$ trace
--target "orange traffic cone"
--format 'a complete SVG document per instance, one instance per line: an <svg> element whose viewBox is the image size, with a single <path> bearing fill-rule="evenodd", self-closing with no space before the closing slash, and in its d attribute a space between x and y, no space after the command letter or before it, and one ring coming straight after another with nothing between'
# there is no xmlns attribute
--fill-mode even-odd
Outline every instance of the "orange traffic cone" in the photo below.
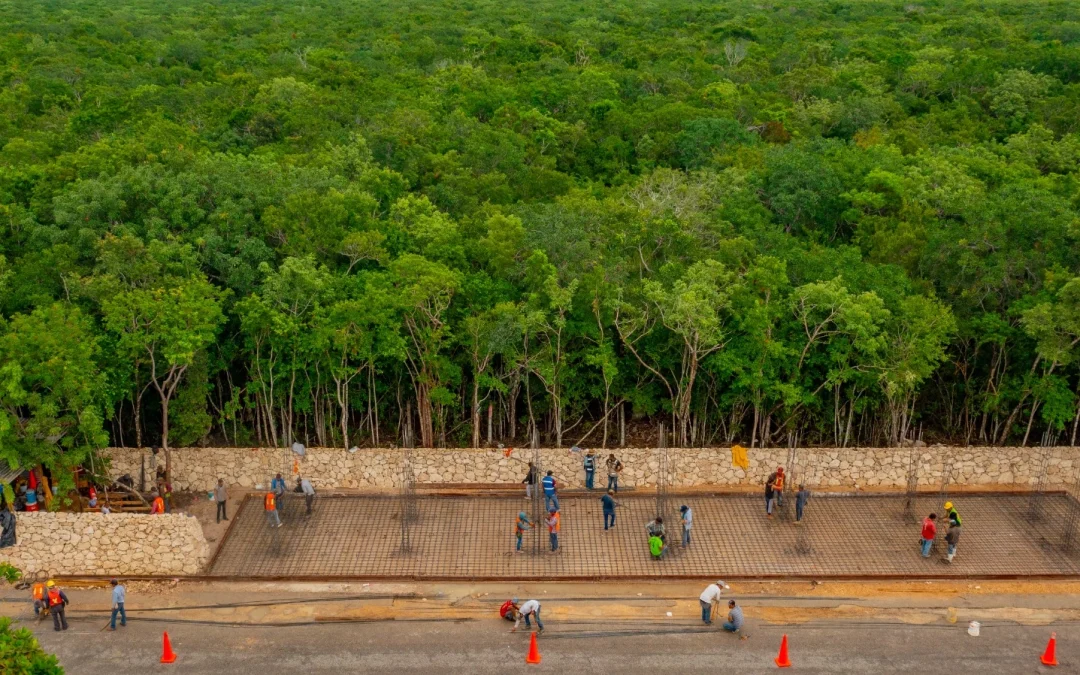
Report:
<svg viewBox="0 0 1080 675"><path fill-rule="evenodd" d="M786 634L784 634L782 640L778 656L775 660L776 665L781 668L789 667L792 665L788 653L788 638Z"/></svg>
<svg viewBox="0 0 1080 675"><path fill-rule="evenodd" d="M174 663L177 658L177 654L172 649L168 634L167 632L163 632L163 651L160 663Z"/></svg>
<svg viewBox="0 0 1080 675"><path fill-rule="evenodd" d="M529 650L526 659L526 664L539 664L541 661L541 657L538 648L536 633L531 633L531 637Z"/></svg>
<svg viewBox="0 0 1080 675"><path fill-rule="evenodd" d="M1048 666L1057 666L1058 662L1056 659L1056 633L1052 633L1045 651L1041 657L1041 663Z"/></svg>

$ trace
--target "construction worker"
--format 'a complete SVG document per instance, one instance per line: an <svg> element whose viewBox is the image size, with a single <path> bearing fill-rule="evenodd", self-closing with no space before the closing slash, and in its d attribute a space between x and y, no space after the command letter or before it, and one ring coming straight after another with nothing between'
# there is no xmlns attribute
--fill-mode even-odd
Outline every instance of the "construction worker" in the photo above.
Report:
<svg viewBox="0 0 1080 675"><path fill-rule="evenodd" d="M524 511L520 511L517 517L515 527L516 544L515 553L522 553L523 532L532 528L532 522Z"/></svg>
<svg viewBox="0 0 1080 675"><path fill-rule="evenodd" d="M961 519L956 509L951 501L946 501L944 507L946 513L946 517L949 521L954 522L958 525L962 525Z"/></svg>
<svg viewBox="0 0 1080 675"><path fill-rule="evenodd" d="M620 505L614 498L615 494L614 490L609 489L606 494L601 498L604 521L604 530L608 531L610 522L610 527L614 527L615 523L615 507Z"/></svg>
<svg viewBox="0 0 1080 675"><path fill-rule="evenodd" d="M728 632L741 634L741 630L744 622L742 608L737 606L736 601L733 599L728 602L729 610L727 620L721 627ZM741 639L745 639L744 635Z"/></svg>
<svg viewBox="0 0 1080 675"><path fill-rule="evenodd" d="M275 478L271 481L271 489L279 499L286 493L286 485L281 473L277 473Z"/></svg>
<svg viewBox="0 0 1080 675"><path fill-rule="evenodd" d="M585 486L587 490L593 490L596 465L596 459L594 451L590 449L586 453L583 459L583 466L585 473Z"/></svg>
<svg viewBox="0 0 1080 675"><path fill-rule="evenodd" d="M537 477L537 470L533 463L529 461L527 475L521 482L526 485L526 499L531 499L533 491L535 488Z"/></svg>
<svg viewBox="0 0 1080 675"><path fill-rule="evenodd" d="M606 461L606 466L608 474L608 489L614 491L617 495L618 489L618 483L619 475L623 469L623 465L621 461L617 459L614 453L611 453Z"/></svg>
<svg viewBox="0 0 1080 675"><path fill-rule="evenodd" d="M955 556L958 543L962 531L962 527L959 520L950 520L949 527L945 537L948 547L945 559L947 563L952 563Z"/></svg>
<svg viewBox="0 0 1080 675"><path fill-rule="evenodd" d="M499 611L500 617L510 621L515 621L518 617L518 598L514 598L506 601L502 604Z"/></svg>
<svg viewBox="0 0 1080 675"><path fill-rule="evenodd" d="M46 587L45 583L39 582L33 583L32 590L33 604L35 616L39 615L42 609L46 609L48 606L46 600Z"/></svg>
<svg viewBox="0 0 1080 675"><path fill-rule="evenodd" d="M687 548L691 541L691 533L693 517L692 509L686 505L682 505L680 509L682 530L682 547Z"/></svg>
<svg viewBox="0 0 1080 675"><path fill-rule="evenodd" d="M776 473L772 473L766 480L764 488L764 494L767 518L772 519L773 515L772 515L775 505L775 487Z"/></svg>
<svg viewBox="0 0 1080 675"><path fill-rule="evenodd" d="M68 630L68 624L66 620L65 611L66 606L69 602L68 598L64 592L57 586L53 580L49 580L46 585L47 589L46 600L49 610L53 617L54 631Z"/></svg>
<svg viewBox="0 0 1080 675"><path fill-rule="evenodd" d="M277 500L274 492L267 492L264 498L264 509L266 513L268 523L270 527L281 527L282 525L277 509Z"/></svg>
<svg viewBox="0 0 1080 675"><path fill-rule="evenodd" d="M648 543L651 555L654 560L661 560L666 552L667 549L662 538L656 534L650 534L648 541Z"/></svg>
<svg viewBox="0 0 1080 675"><path fill-rule="evenodd" d="M551 551L554 553L558 551L559 544L558 540L560 529L561 516L557 509L553 508L549 510L549 516L545 522L549 530L549 534L551 547Z"/></svg>
<svg viewBox="0 0 1080 675"><path fill-rule="evenodd" d="M796 495L796 525L801 524L805 508L812 493L802 484L800 484L799 489Z"/></svg>
<svg viewBox="0 0 1080 675"><path fill-rule="evenodd" d="M922 558L928 558L936 535L936 524L937 514L931 513L923 522L920 541L921 551Z"/></svg>
<svg viewBox="0 0 1080 675"><path fill-rule="evenodd" d="M126 626L126 613L125 609L126 593L126 588L120 584L117 578L112 578L110 582L112 587L112 609L110 623L110 631L116 631L116 620L118 615L121 617L120 626Z"/></svg>
<svg viewBox="0 0 1080 675"><path fill-rule="evenodd" d="M228 492L223 479L219 478L216 486L213 491L214 499L216 503L216 522L219 523L223 519L228 521L227 514L227 510Z"/></svg>
<svg viewBox="0 0 1080 675"><path fill-rule="evenodd" d="M520 606L514 625L510 632L516 632L521 618L524 618L526 627L531 629L530 616L535 617L539 633L543 633L544 627L540 617L540 611L541 607L539 602L535 600L529 600Z"/></svg>
<svg viewBox="0 0 1080 675"><path fill-rule="evenodd" d="M778 467L776 473L776 479L774 482L774 490L777 504L781 506L783 505L783 495L785 479L784 467Z"/></svg>
<svg viewBox="0 0 1080 675"><path fill-rule="evenodd" d="M156 488L151 492L152 498L150 514L161 514L165 513L165 502Z"/></svg>
<svg viewBox="0 0 1080 675"><path fill-rule="evenodd" d="M701 606L703 623L706 625L712 625L712 614L713 606L719 604L720 598L723 591L730 588L723 580L718 580L717 582L706 587L699 597L699 602Z"/></svg>
<svg viewBox="0 0 1080 675"><path fill-rule="evenodd" d="M553 509L557 511L559 507L557 492L557 485L556 480L553 476L553 471L549 470L546 475L542 480L542 485L545 502L545 508L549 511Z"/></svg>
<svg viewBox="0 0 1080 675"><path fill-rule="evenodd" d="M658 516L653 520L646 524L646 528L648 537L658 536L666 545L666 527L665 527L662 516Z"/></svg>
<svg viewBox="0 0 1080 675"><path fill-rule="evenodd" d="M300 492L304 493L306 509L306 515L308 516L312 515L312 508L315 497L316 494L312 485L308 479L298 477L297 481Z"/></svg>

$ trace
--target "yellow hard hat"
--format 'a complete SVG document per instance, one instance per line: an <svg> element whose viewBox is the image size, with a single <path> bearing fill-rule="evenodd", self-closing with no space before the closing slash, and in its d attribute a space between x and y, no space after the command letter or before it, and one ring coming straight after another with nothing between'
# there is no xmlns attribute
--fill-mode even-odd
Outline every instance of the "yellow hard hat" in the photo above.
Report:
<svg viewBox="0 0 1080 675"><path fill-rule="evenodd" d="M952 502L946 502L944 505L945 510L946 509L950 509L954 507L953 506Z"/></svg>
<svg viewBox="0 0 1080 675"><path fill-rule="evenodd" d="M46 587L53 587L56 585L54 580L48 580L46 585L48 586Z"/></svg>

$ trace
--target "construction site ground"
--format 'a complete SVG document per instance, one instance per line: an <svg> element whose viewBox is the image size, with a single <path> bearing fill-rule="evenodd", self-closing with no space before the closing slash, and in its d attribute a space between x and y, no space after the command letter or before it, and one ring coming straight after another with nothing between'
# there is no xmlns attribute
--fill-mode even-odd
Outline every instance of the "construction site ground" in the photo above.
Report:
<svg viewBox="0 0 1080 675"><path fill-rule="evenodd" d="M851 495L821 494L811 498L802 524L796 525L790 498L773 519L767 519L762 495L697 493L670 496L665 504L670 554L662 560L653 560L647 548L645 526L658 511L654 494L620 495L615 527L605 533L599 492L562 494L559 553L551 553L540 503L514 495L418 495L414 497L339 495L317 498L313 514L307 516L301 496L288 495L281 503L282 528L270 527L257 495L246 500L222 538L209 569L210 576L273 579L483 580L692 579L720 576L735 578L889 578L1069 576L1080 575L1080 543L1077 539L1077 501L1063 493L1047 493L1036 498L1025 494L993 493L967 494L955 499L965 522L958 553L953 564L943 562L945 525L942 521L931 557L924 560L917 550L922 517L934 510L943 515L938 494L919 495L909 502L904 494ZM694 510L691 546L679 548L678 506L684 503ZM519 510L528 513L535 528L524 537L522 554L514 552L514 524Z"/></svg>
<svg viewBox="0 0 1080 675"><path fill-rule="evenodd" d="M771 673L782 635L789 635L793 671L813 673L1042 673L1039 658L1052 631L1057 633L1058 673L1080 670L1080 581L734 582L727 594L745 608L747 640L701 624L698 597L704 584L681 581L585 583L554 582L425 583L135 582L128 583L128 626L112 633L107 630L110 602L107 583L68 583L70 631L55 634L50 623L34 622L28 592L8 587L0 590L0 612L32 628L46 650L57 654L68 673L226 672L236 674L278 672L398 672L501 673L518 671L624 673L689 672ZM498 618L498 606L509 597L540 600L546 630L539 640L542 665L525 666L528 632L509 633L510 624ZM174 665L159 664L162 631L168 631L179 658ZM970 620L982 623L979 638L966 634Z"/></svg>

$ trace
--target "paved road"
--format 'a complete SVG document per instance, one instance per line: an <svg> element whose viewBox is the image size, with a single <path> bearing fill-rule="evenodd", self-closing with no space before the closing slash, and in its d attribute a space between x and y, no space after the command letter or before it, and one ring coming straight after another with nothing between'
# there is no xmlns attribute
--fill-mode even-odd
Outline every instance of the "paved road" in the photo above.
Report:
<svg viewBox="0 0 1080 675"><path fill-rule="evenodd" d="M43 647L57 653L69 674L141 675L148 672L249 674L381 672L502 673L523 670L528 638L524 633L508 634L502 621L473 622L396 622L361 624L336 624L283 628L227 628L203 625L135 622L117 633L99 632L97 622L77 621L67 633L40 632ZM848 624L778 628L751 625L747 641L685 622L680 625L604 624L560 625L549 619L547 632L540 641L543 664L534 670L550 672L631 673L733 672L738 673L775 672L773 662L783 629L790 633L791 655L799 673L892 673L1007 674L1040 672L1038 660L1050 630L1038 627L986 626L980 639L968 637L960 626L915 626ZM1080 664L1080 632L1072 627L1059 631L1059 672L1076 672ZM159 665L161 629L168 629L180 660L172 666Z"/></svg>
<svg viewBox="0 0 1080 675"><path fill-rule="evenodd" d="M997 583L1001 595L980 595L976 587L910 584L888 591L880 586L826 585L802 595L798 589L808 585L733 585L748 612L746 642L699 623L694 598L699 586L668 584L533 585L516 589L508 586L400 585L361 588L291 585L219 584L154 594L136 589L128 596L133 609L130 626L113 633L101 630L107 620L108 590L74 590L71 630L57 635L48 624L32 625L44 647L58 655L69 674L220 673L231 675L282 673L500 673L524 671L528 633L508 634L508 623L491 617L502 598L512 593L541 598L547 630L540 639L543 664L527 670L567 673L613 673L776 672L772 661L784 632L790 635L794 673L935 673L988 675L1043 672L1038 660L1052 629L1058 631L1060 672L1080 672L1080 605L1073 584L1056 584L1031 595L1011 595L1021 589ZM175 665L159 665L162 630L168 630L180 659ZM26 618L28 603L14 593L0 600L0 611ZM981 638L968 637L965 624L972 617L984 620ZM292 625L250 625L261 621Z"/></svg>

